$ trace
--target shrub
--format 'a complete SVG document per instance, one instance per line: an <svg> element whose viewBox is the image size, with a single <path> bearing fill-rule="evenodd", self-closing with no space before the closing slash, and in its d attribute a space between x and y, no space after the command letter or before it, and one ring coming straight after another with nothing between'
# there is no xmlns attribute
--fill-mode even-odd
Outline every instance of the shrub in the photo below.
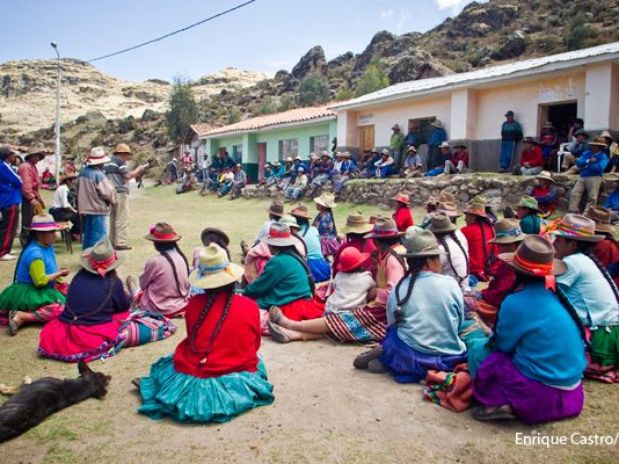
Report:
<svg viewBox="0 0 619 464"><path fill-rule="evenodd" d="M198 107L194 95L193 90L188 80L178 76L174 78L173 87L170 94L169 105L169 109L166 113L166 119L168 123L168 131L171 138L177 143L181 143L187 135L191 125L198 120Z"/></svg>
<svg viewBox="0 0 619 464"><path fill-rule="evenodd" d="M381 62L375 58L368 66L360 80L358 81L355 92L357 97L370 93L371 93L386 87L390 84L388 76L384 72Z"/></svg>
<svg viewBox="0 0 619 464"><path fill-rule="evenodd" d="M586 19L582 14L574 18L564 29L564 44L569 51L581 49L585 47L585 40L589 34L589 28L586 23Z"/></svg>
<svg viewBox="0 0 619 464"><path fill-rule="evenodd" d="M329 94L328 85L326 79L315 73L312 73L302 80L299 86L299 101L302 106L309 106L318 103L326 103L329 99Z"/></svg>

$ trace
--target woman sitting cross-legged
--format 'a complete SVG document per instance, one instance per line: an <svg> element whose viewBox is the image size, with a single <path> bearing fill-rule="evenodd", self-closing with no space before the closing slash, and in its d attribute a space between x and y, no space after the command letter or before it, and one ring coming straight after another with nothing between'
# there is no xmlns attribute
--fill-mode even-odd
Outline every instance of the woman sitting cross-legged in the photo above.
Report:
<svg viewBox="0 0 619 464"><path fill-rule="evenodd" d="M553 247L548 239L538 236L527 236L520 245L515 253L499 254L499 258L513 268L517 274L515 290L503 302L500 308L495 333L489 344L495 349L481 364L477 370L473 388L474 396L481 405L472 415L479 420L496 420L517 418L528 423L549 422L577 416L583 408L584 394L581 378L586 365L584 331L577 315L571 305L561 292L556 294L555 277L565 273L567 268L563 262L555 259Z"/></svg>
<svg viewBox="0 0 619 464"><path fill-rule="evenodd" d="M375 255L376 262L376 291L369 292L369 281L359 268L367 269L366 260L361 260L356 268L349 269L357 271L355 276L347 276L348 281L358 280L358 286L353 295L341 297L355 301L361 300L360 306L356 307L348 302L344 311L329 311L324 317L310 321L293 322L283 309L271 308L270 314L275 319L269 322L270 331L274 340L283 343L300 340L314 340L327 335L334 340L342 342L375 342L384 339L387 320L385 306L390 292L403 276L405 263L397 253L402 248L399 242L402 233L398 232L395 222L391 219L379 218L374 226L373 232L365 237L374 239L378 250ZM338 263L339 273L344 269L341 257ZM362 305L364 291L369 304ZM350 291L349 285L345 285L341 291Z"/></svg>
<svg viewBox="0 0 619 464"><path fill-rule="evenodd" d="M170 321L162 316L142 311L130 312L131 301L115 271L124 259L115 252L108 238L104 238L82 254L81 263L83 269L78 272L70 285L64 310L57 319L46 324L40 335L38 352L42 356L67 362L90 361L111 356L123 347L134 346L167 338L175 332L176 328Z"/></svg>
<svg viewBox="0 0 619 464"><path fill-rule="evenodd" d="M214 243L200 251L200 264L189 277L192 286L202 288L206 292L191 297L185 310L187 336L176 348L174 354L161 358L152 365L149 376L133 380L139 388L143 403L138 411L153 419L159 419L166 416L181 422L225 422L250 409L272 403L274 399L272 386L268 381L265 365L257 354L261 344L260 311L257 305L249 298L235 294L235 282L242 278L243 268L230 262L225 251Z"/></svg>
<svg viewBox="0 0 619 464"><path fill-rule="evenodd" d="M127 285L139 308L145 311L157 313L170 318L182 315L182 312L188 301L190 286L188 280L189 266L186 258L177 243L181 238L169 224L161 222L152 227L148 234L143 237L147 240L152 241L155 249L159 254L148 259L145 264L143 273L139 276L139 289L135 284L132 277L127 278Z"/></svg>
<svg viewBox="0 0 619 464"><path fill-rule="evenodd" d="M310 269L315 282L318 283L330 280L331 274L331 267L328 261L324 258L322 250L320 236L317 228L311 225L309 221L310 218L307 206L301 204L294 207L290 212L298 224L299 228L298 234L303 240L307 249L307 263Z"/></svg>
<svg viewBox="0 0 619 464"><path fill-rule="evenodd" d="M51 215L38 215L33 218L30 228L30 241L21 254L15 268L14 282L0 294L0 324L9 325L9 333L14 336L22 325L28 323L46 323L58 317L63 310L67 288L62 279L70 274L68 269L59 269L57 263L53 244L58 230L58 226Z"/></svg>
<svg viewBox="0 0 619 464"><path fill-rule="evenodd" d="M428 370L451 371L458 364L466 361L466 345L458 336L464 321L464 306L462 293L457 282L453 278L439 274L442 268L439 244L433 233L423 229L404 241L408 266L408 272L390 295L387 307L387 316L389 325L385 339L381 343L381 349L375 351L376 359L370 359L366 366L355 363L355 367L365 368L374 373L390 372L395 380L402 383L418 382L424 379Z"/></svg>

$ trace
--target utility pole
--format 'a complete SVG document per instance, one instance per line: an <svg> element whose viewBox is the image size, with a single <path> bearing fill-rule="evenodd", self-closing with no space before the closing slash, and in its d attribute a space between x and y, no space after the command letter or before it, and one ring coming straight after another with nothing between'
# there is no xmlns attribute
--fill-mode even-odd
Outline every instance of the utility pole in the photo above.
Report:
<svg viewBox="0 0 619 464"><path fill-rule="evenodd" d="M60 101L61 79L61 69L60 56L56 42L51 42L50 44L57 54L57 84L56 107L56 117L55 136L56 140L55 161L55 176L57 185L60 185L61 152L60 141Z"/></svg>

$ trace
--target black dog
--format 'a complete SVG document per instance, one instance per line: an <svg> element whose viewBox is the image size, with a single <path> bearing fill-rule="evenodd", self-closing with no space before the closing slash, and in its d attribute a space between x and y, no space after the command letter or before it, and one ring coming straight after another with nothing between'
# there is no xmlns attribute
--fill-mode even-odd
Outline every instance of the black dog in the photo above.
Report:
<svg viewBox="0 0 619 464"><path fill-rule="evenodd" d="M107 393L106 388L111 378L101 373L94 372L81 360L78 365L80 377L76 379L61 379L50 377L45 377L28 384L21 385L17 391L0 409L0 443L18 436L40 423L54 413L91 397L102 399Z"/></svg>

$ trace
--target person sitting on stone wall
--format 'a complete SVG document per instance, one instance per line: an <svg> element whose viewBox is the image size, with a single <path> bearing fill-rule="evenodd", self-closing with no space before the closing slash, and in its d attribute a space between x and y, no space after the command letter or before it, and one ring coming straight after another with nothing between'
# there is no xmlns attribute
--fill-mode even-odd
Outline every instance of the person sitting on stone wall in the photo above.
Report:
<svg viewBox="0 0 619 464"><path fill-rule="evenodd" d="M370 178L374 176L375 172L375 164L382 158L378 152L377 148L372 148L372 150L364 155L363 160L359 163L358 167L359 173L360 171L359 178Z"/></svg>
<svg viewBox="0 0 619 464"><path fill-rule="evenodd" d="M418 177L423 176L423 164L420 156L417 152L417 149L412 145L407 148L407 156L404 163L404 170L403 175L405 178Z"/></svg>
<svg viewBox="0 0 619 464"><path fill-rule="evenodd" d="M284 197L289 200L293 202L298 200L302 197L305 192L308 183L308 179L304 167L299 167L297 173L295 181L293 185L287 187L284 192Z"/></svg>
<svg viewBox="0 0 619 464"><path fill-rule="evenodd" d="M430 170L424 175L429 176L435 176L443 174L447 162L451 160L452 156L449 143L445 141L440 144L439 149L440 151L438 155L434 156Z"/></svg>
<svg viewBox="0 0 619 464"><path fill-rule="evenodd" d="M527 194L531 196L537 200L539 206L540 212L545 215L551 213L554 209L558 196L557 188L554 184L554 179L549 171L543 171L536 177L537 183L527 190Z"/></svg>
<svg viewBox="0 0 619 464"><path fill-rule="evenodd" d="M354 176L357 170L356 162L351 158L351 154L346 151L339 154L342 162L336 167L334 167L332 178L334 185L334 190L336 195L339 195L350 178Z"/></svg>
<svg viewBox="0 0 619 464"><path fill-rule="evenodd" d="M543 170L544 164L544 160L540 146L535 141L532 137L526 137L524 141L525 143L523 151L522 151L519 165L514 170L514 175L537 175Z"/></svg>
<svg viewBox="0 0 619 464"><path fill-rule="evenodd" d="M451 156L451 160L446 160L444 164L444 174L462 174L468 172L469 160L469 155L466 149L466 146L462 144L458 144L454 146L454 151Z"/></svg>
<svg viewBox="0 0 619 464"><path fill-rule="evenodd" d="M381 153L382 155L381 159L375 163L375 178L386 178L392 175L397 173L397 166L394 159L390 154L389 150L383 149Z"/></svg>
<svg viewBox="0 0 619 464"><path fill-rule="evenodd" d="M314 176L308 188L307 192L309 196L313 196L317 191L323 185L330 179L333 169L334 164L331 159L331 157L327 151L323 151L321 154L321 158L319 162L316 163L316 167L313 173Z"/></svg>

